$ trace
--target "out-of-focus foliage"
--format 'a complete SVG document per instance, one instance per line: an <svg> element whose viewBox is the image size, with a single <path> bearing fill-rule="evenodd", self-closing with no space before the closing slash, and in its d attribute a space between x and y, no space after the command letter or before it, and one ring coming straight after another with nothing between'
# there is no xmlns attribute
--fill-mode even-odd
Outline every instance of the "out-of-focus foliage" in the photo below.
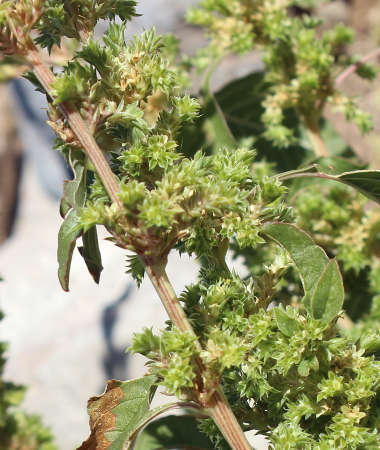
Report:
<svg viewBox="0 0 380 450"><path fill-rule="evenodd" d="M7 344L0 341L0 450L20 449L31 450L55 450L56 446L54 444L52 434L48 429L40 420L38 416L25 413L20 407L26 390L24 386L18 385L3 379L3 372L6 361L6 356ZM4 317L0 311L0 313L0 320Z"/></svg>
<svg viewBox="0 0 380 450"><path fill-rule="evenodd" d="M364 133L372 127L370 116L357 108L353 99L346 96L335 87L335 76L352 61L341 54L342 46L351 42L353 38L352 30L341 25L320 35L318 28L321 22L316 18L305 13L299 17L289 14L289 8L300 3L293 0L274 2L270 0L261 0L250 2L239 0L207 0L188 12L187 18L190 23L204 27L210 39L210 45L200 51L198 57L192 61L200 68L206 67L215 59L220 58L229 52L244 53L255 49L264 50L263 59L266 65L265 79L270 85L265 94L263 105L265 110L261 118L265 127L263 135L277 146L286 147L294 143L296 137L291 127L286 124L286 110L294 109L307 128L314 132L318 130L320 118L326 103L330 103L343 110L348 118L354 121ZM373 71L363 64L359 75L373 77Z"/></svg>

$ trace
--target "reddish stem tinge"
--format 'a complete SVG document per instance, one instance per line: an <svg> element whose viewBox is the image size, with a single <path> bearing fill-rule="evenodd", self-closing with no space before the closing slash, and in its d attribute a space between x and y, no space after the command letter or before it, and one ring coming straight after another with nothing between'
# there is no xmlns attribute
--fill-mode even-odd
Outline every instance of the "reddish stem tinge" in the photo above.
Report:
<svg viewBox="0 0 380 450"><path fill-rule="evenodd" d="M358 61L358 62L351 65L347 68L336 78L335 82L335 86L339 86L345 79L356 71L360 66L364 64L370 60L379 56L380 56L380 48L378 48L366 55Z"/></svg>

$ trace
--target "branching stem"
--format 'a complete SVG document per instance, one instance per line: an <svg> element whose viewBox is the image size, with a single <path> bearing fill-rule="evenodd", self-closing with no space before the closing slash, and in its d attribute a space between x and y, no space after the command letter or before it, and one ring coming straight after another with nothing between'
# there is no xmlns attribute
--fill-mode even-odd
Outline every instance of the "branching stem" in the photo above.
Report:
<svg viewBox="0 0 380 450"><path fill-rule="evenodd" d="M81 143L103 183L112 201L122 208L121 202L118 196L119 188L117 181L106 159L80 114L70 102L62 102L59 106L69 125ZM203 405L208 411L227 441L234 450L251 450L251 446L247 440L220 387L218 387L214 392L210 393L206 405ZM184 312L178 300L174 290L167 276L163 264L159 265L146 265L146 271L166 310L174 325L182 331L187 332L196 337L195 333ZM53 74L43 61L39 53L35 50L29 52L28 56L35 74L49 96L54 100L51 89L55 79ZM203 363L199 357L197 361L200 376L205 370ZM196 339L197 346L200 351L201 347Z"/></svg>

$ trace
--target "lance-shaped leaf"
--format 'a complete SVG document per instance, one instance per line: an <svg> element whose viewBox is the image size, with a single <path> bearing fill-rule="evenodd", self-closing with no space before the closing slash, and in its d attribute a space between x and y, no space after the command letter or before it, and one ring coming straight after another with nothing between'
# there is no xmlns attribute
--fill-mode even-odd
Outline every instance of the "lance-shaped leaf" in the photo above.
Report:
<svg viewBox="0 0 380 450"><path fill-rule="evenodd" d="M262 233L276 242L287 251L290 257L293 261L300 275L304 290L305 295L312 292L324 270L329 260L328 257L322 248L318 246L308 234L294 225L285 223L267 223L262 229Z"/></svg>
<svg viewBox="0 0 380 450"><path fill-rule="evenodd" d="M333 174L335 175L344 172L362 170L366 168L366 165L358 163L346 158L335 156L337 157L321 157L315 160L310 163L316 165L318 169L318 171Z"/></svg>
<svg viewBox="0 0 380 450"><path fill-rule="evenodd" d="M77 238L81 235L81 230L77 226L78 224L76 211L72 208L66 216L60 228L58 235L58 246L57 250L58 268L58 277L63 290L68 291L69 289L69 277L73 252Z"/></svg>
<svg viewBox="0 0 380 450"><path fill-rule="evenodd" d="M301 167L298 169L281 173L276 176L281 180L293 179L289 187L288 196L291 197L297 194L298 191L311 183L316 183L318 178L325 178L337 181L334 176L339 176L343 172L356 171L365 169L366 165L361 165L348 159L340 157L323 157L315 159L308 162L307 166Z"/></svg>
<svg viewBox="0 0 380 450"><path fill-rule="evenodd" d="M58 266L58 276L61 286L65 291L69 291L69 280L72 257L78 237L82 234L81 230L77 228L77 211L84 206L86 195L86 171L84 159L84 155L80 152L76 152L72 151L70 155L70 166L72 167L74 174L73 180L66 180L64 183L64 192L60 206L60 213L64 220L60 228L58 236L58 247L57 252Z"/></svg>
<svg viewBox="0 0 380 450"><path fill-rule="evenodd" d="M66 217L70 210L78 212L85 204L86 198L86 178L87 172L85 164L85 157L82 152L72 150L70 154L70 164L74 173L74 179L64 181L64 194L61 201L60 208L61 217ZM88 269L95 282L99 284L100 274L103 268L99 248L96 228L94 227L82 235L83 246L78 249L85 262ZM63 257L59 262L60 268L60 272L64 273L61 283L64 290L68 290L71 259L75 246L75 239L66 250L66 253L71 252L69 257L65 263ZM83 233L77 232L75 234L76 239ZM70 235L74 238L74 232ZM61 249L58 253L63 253Z"/></svg>
<svg viewBox="0 0 380 450"><path fill-rule="evenodd" d="M333 312L339 312L343 304L344 298L344 293L342 285L342 281L337 263L332 264L323 249L314 243L312 239L309 235L292 224L280 223L268 223L262 228L262 233L276 242L287 251L290 257L293 261L300 275L305 294L303 300L304 306L313 318L326 320L333 317Z"/></svg>
<svg viewBox="0 0 380 450"><path fill-rule="evenodd" d="M237 147L237 144L228 125L222 110L219 105L217 100L211 89L211 79L215 69L213 65L209 70L204 82L202 91L204 100L204 113L206 118L204 122L204 127L209 140L213 148L216 151L221 148L233 149Z"/></svg>
<svg viewBox="0 0 380 450"><path fill-rule="evenodd" d="M79 251L85 262L87 267L95 282L99 284L100 274L103 269L100 251L99 250L99 246L97 232L95 225L82 235L83 246L78 248Z"/></svg>
<svg viewBox="0 0 380 450"><path fill-rule="evenodd" d="M362 194L380 204L380 170L355 170L357 171L346 172L336 177L337 180L345 183L361 192Z"/></svg>
<svg viewBox="0 0 380 450"><path fill-rule="evenodd" d="M172 415L155 420L152 422L139 434L133 450L181 449L204 450L212 450L214 447L208 437L199 431L196 418L189 416L177 416Z"/></svg>
<svg viewBox="0 0 380 450"><path fill-rule="evenodd" d="M313 172L295 171L292 173L289 172L278 175L278 177L282 182L288 179L301 178L317 178L340 182L350 186L354 188L370 199L380 204L380 170L356 170L354 171L345 172L338 175L333 175L322 172Z"/></svg>
<svg viewBox="0 0 380 450"><path fill-rule="evenodd" d="M137 379L124 382L116 380L109 380L105 393L98 397L89 398L88 407L88 413L90 417L90 426L91 432L90 436L77 450L122 450L131 449L138 432L150 422L154 418L170 409L185 405L180 402L172 403L150 410L150 404L155 388L156 377L151 375Z"/></svg>
<svg viewBox="0 0 380 450"><path fill-rule="evenodd" d="M338 315L342 308L344 296L344 291L343 282L337 261L335 259L330 260L321 276L310 300L310 307L312 312L312 316L316 319L322 320L323 322L328 323Z"/></svg>

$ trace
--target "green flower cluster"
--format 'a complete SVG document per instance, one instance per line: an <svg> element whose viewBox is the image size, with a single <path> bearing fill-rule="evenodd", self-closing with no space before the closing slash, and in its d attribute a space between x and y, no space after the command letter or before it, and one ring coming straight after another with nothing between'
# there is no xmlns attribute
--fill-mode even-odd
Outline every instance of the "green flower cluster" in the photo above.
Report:
<svg viewBox="0 0 380 450"><path fill-rule="evenodd" d="M188 388L199 382L190 368L189 360L200 356L208 369L202 384L210 387L219 379L235 413L245 430L258 429L267 436L276 448L329 449L365 448L371 450L379 447L378 435L374 429L378 424L380 401L378 394L380 363L371 356L364 356L365 350L354 345L347 339L339 336L334 323L327 324L311 318L297 308L289 307L283 309L278 293L272 283L266 279L267 290L274 288L275 294L270 297L261 297L263 291L257 280L251 278L244 282L235 273L215 278L208 267L199 283L188 287L181 297L186 312L196 330L203 349L199 352L192 343L191 337L174 329L167 330L157 337L148 328L141 334L135 336L132 349L150 358L150 367L158 375L169 392L186 395ZM202 421L201 428L212 437L217 448L225 448L218 431L209 421ZM272 300L281 305L268 309L268 305ZM170 349L177 350L170 355Z"/></svg>
<svg viewBox="0 0 380 450"><path fill-rule="evenodd" d="M281 199L286 190L275 178L265 177L258 179L251 170L255 152L246 148L234 150L223 149L216 155L206 156L199 150L192 159L186 158L181 152L182 145L180 132L183 126L197 117L200 106L198 101L183 93L184 87L183 73L172 65L176 47L170 39L162 40L152 29L126 43L124 36L125 26L112 23L103 37L103 44L91 39L86 42L57 77L53 90L55 101L50 106L50 124L60 137L56 146L64 153L72 165L76 161L83 165L79 144L56 105L64 101L76 106L86 120L100 148L109 155L113 172L118 178L122 209L111 203L99 177L95 175L92 184L88 187L85 201L76 208L80 228L86 233L97 224L105 225L118 245L152 261L164 260L171 249L177 245L182 250L199 256L210 255L223 245L224 241L235 237L241 247L253 246L264 241L259 235L260 223L271 220L291 220L290 208L284 207ZM93 167L87 162L88 170Z"/></svg>
<svg viewBox="0 0 380 450"><path fill-rule="evenodd" d="M149 358L150 372L156 375L159 379L161 384L166 390L168 394L176 395L180 398L185 388L192 388L195 382L196 374L196 365L195 360L197 353L195 342L195 337L187 333L184 333L175 328L164 331L160 337L154 335L151 329L145 328L142 333L134 335L133 342L130 350L135 353L139 353Z"/></svg>
<svg viewBox="0 0 380 450"><path fill-rule="evenodd" d="M317 242L342 262L345 271L352 271L357 274L365 268L371 268L375 270L378 265L378 261L380 246L380 220L379 213L374 209L365 208L367 201L365 197L344 186L321 183L317 185L313 183L305 187L295 196L294 205L298 212L298 223L301 228L310 231Z"/></svg>
<svg viewBox="0 0 380 450"><path fill-rule="evenodd" d="M76 0L68 2L63 2L60 0L46 0L38 5L44 8L44 13L37 22L35 27L39 34L35 42L50 51L54 45L60 46L62 37L75 38L79 40L85 35L92 33L98 21L102 19L113 19L118 15L122 21L129 20L136 15L136 1L128 0Z"/></svg>
<svg viewBox="0 0 380 450"><path fill-rule="evenodd" d="M187 149L183 127L208 111L184 91L186 82L183 69L175 65L176 43L171 37L160 39L152 29L126 43L125 26L114 23L116 15L124 22L136 14L135 1L119 0L88 1L20 0L16 5L0 0L0 46L7 55L17 54L33 64L37 44L50 50L64 38L77 38L80 43L73 59L57 74L51 87L35 67L35 76L50 88L49 122L59 137L55 147L62 151L74 172L74 179L65 183L61 211L64 221L59 233L59 274L63 289L67 289L72 254L77 238L82 237L81 254L96 282L102 269L95 225L104 225L117 245L132 252L128 270L140 285L146 269L173 321L159 336L147 329L134 337L131 349L148 357L149 370L168 393L185 399L210 412L215 393L224 403L221 387L243 430L258 430L266 435L277 449L379 449L379 361L375 359L379 350L379 332L374 328L380 312L378 297L373 302L370 320L351 331L356 341L340 335L336 325L343 301L344 291L339 268L307 234L289 223L294 221L293 209L283 202L287 191L266 162L254 163L255 152L247 146L250 135L238 149L211 93L207 96L218 123L215 132L231 139L210 155L198 148ZM265 138L285 148L301 133L286 122L287 112L295 113L314 140L321 142L318 123L327 101L342 107L365 131L370 126L367 117L336 89L336 73L351 61L340 54L341 46L351 41L353 34L342 25L321 35L317 19L292 15L291 6L309 6L314 2L283 0L206 0L189 14L189 20L208 29L212 44L198 57L200 67L231 51L241 53L257 48L265 50L266 75L263 121ZM377 259L378 215L366 211L364 201L339 187L325 192L319 183L317 193L314 186L290 186L300 225L313 233L331 256L337 255L347 274L368 275L373 293L380 285ZM197 256L201 265L198 283L188 286L177 301L164 270L169 252L174 249ZM247 261L252 274L245 279L229 271L225 259L231 240ZM227 448L219 431L211 421L202 420L201 427L213 440L216 448ZM112 21L101 43L92 38L95 24L106 17ZM305 296L302 304L300 282L289 269L291 257L301 277ZM218 422L225 434L240 431L231 421L229 430ZM265 244L265 238L280 244L284 250ZM23 16L29 29L24 33L19 24ZM362 65L361 75L371 76L371 70ZM358 300L354 289L348 307ZM51 77L48 67L42 73Z"/></svg>
<svg viewBox="0 0 380 450"><path fill-rule="evenodd" d="M205 67L210 64L210 60L217 59L229 52L243 53L257 48L264 51L263 59L266 65L266 80L271 86L263 104L265 109L262 119L266 126L265 137L280 147L287 147L296 140L293 130L286 125L285 116L286 110L295 109L306 127L313 133L318 131L318 124L324 107L327 102L332 104L344 111L348 119L353 120L364 133L373 126L370 117L356 107L354 100L345 96L335 87L335 79L341 69L351 62L349 58L341 57L341 46L350 43L353 37L353 31L341 25L321 34L318 28L321 22L313 17L305 14L300 17L291 14L290 7L300 3L293 0L278 1L266 0L247 1L243 0L207 0L200 3L200 7L190 10L187 17L189 22L204 27L211 41L209 47L203 49L195 60L198 67ZM372 69L365 65L358 75L373 78L374 74Z"/></svg>
<svg viewBox="0 0 380 450"><path fill-rule="evenodd" d="M80 214L80 221L85 230L99 223L106 225L117 238L118 244L143 256L166 256L170 249L180 243L185 251L201 256L208 255L225 240L235 236L240 246L253 246L264 241L259 235L260 225L263 221L289 218L290 211L282 206L280 199L285 189L273 179L270 190L267 185L262 187L254 182L250 176L250 165L247 161L252 160L254 153L244 149L233 152L225 150L214 156L206 156L198 152L193 159L185 158L171 150L178 145L173 141L168 141L166 136L155 136L142 139L138 145L146 149L139 160L136 155L139 150L137 146L131 146L132 155L127 149L119 158L122 162L119 169L122 178L119 197L124 207L123 212L103 201L104 196L90 200ZM134 163L126 166L125 161L133 159ZM157 146L157 140L161 140L162 144ZM158 244L152 246L152 241Z"/></svg>

